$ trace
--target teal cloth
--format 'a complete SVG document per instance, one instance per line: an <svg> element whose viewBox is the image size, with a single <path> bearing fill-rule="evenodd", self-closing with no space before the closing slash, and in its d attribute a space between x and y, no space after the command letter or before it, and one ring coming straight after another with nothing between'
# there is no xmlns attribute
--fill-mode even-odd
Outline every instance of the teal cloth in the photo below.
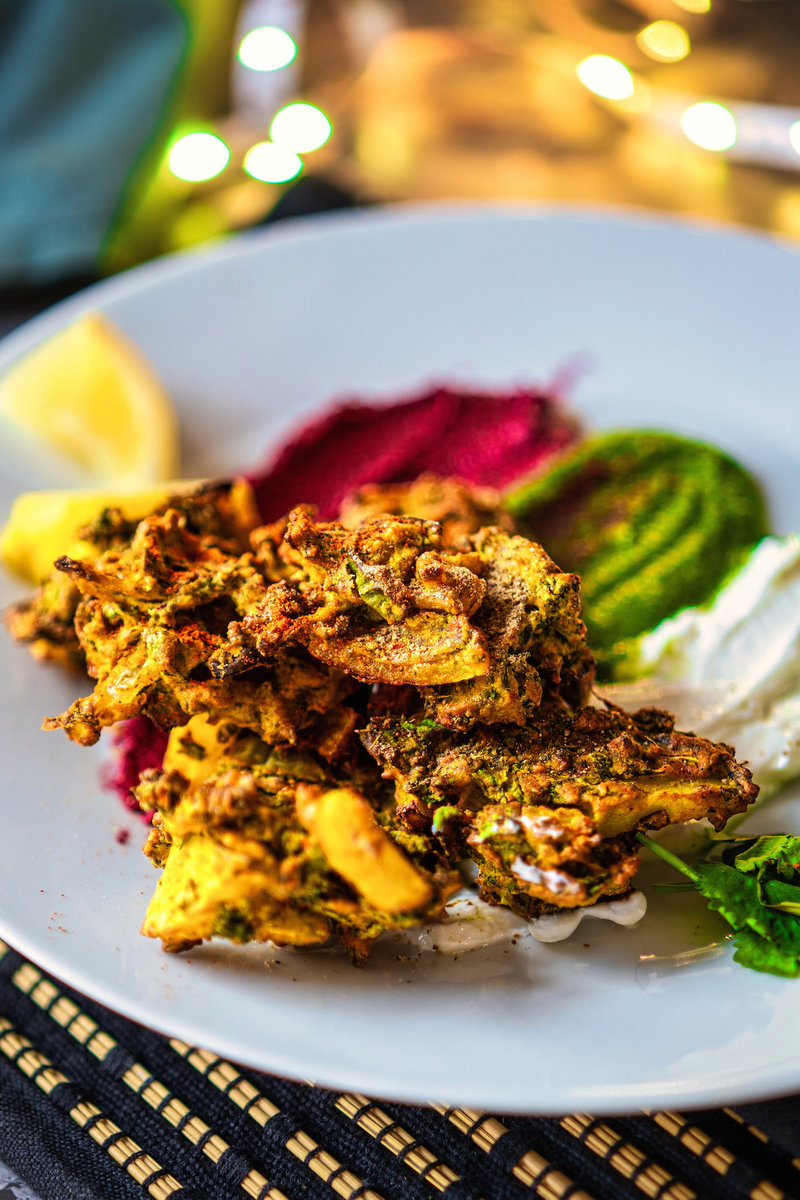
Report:
<svg viewBox="0 0 800 1200"><path fill-rule="evenodd" d="M168 0L0 0L0 287L32 286L93 272L107 232L139 160L153 136L184 51L186 32L183 14Z"/></svg>

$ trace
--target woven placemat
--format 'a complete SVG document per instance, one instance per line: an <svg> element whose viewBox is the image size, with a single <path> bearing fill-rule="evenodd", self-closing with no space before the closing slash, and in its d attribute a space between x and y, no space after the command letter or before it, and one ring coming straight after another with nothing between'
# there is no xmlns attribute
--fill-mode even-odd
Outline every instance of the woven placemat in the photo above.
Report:
<svg viewBox="0 0 800 1200"><path fill-rule="evenodd" d="M57 981L0 942L0 1157L46 1200L172 1199L335 1200L514 1200L535 1196L548 1200L716 1200L791 1200L800 1196L800 1097L754 1106L688 1114L665 1112L596 1119L590 1114L528 1118L436 1105L419 1108L301 1084L241 1068L206 1050L154 1033L100 1006Z"/></svg>

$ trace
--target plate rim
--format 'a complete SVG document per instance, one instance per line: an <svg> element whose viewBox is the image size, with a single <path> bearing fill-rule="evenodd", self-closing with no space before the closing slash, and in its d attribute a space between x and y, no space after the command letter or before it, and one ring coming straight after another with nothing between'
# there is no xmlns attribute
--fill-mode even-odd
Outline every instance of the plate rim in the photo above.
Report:
<svg viewBox="0 0 800 1200"><path fill-rule="evenodd" d="M580 202L540 203L523 200L479 201L450 199L443 201L407 201L291 217L183 250L173 251L93 282L42 310L0 338L0 370L5 370L13 361L77 315L92 308L91 299L96 296L112 302L132 295L159 280L184 276L203 269L204 265L245 256L254 244L288 245L296 242L347 235L358 230L391 226L408 227L462 222L483 223L496 220L534 222L567 220L589 225L627 226L643 230L683 232L719 241L730 240L772 247L800 259L800 245L784 235L737 225L720 225L709 218L689 214L661 213L625 205L596 205Z"/></svg>

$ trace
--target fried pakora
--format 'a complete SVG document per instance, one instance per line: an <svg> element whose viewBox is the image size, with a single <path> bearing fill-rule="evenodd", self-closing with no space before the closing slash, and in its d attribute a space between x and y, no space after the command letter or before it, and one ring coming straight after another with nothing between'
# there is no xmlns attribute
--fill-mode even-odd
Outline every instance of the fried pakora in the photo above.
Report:
<svg viewBox="0 0 800 1200"><path fill-rule="evenodd" d="M251 532L250 549L209 522L191 521L191 499L184 499L141 521L124 544L114 544L93 560L58 559L56 567L68 576L80 597L72 621L90 673L98 682L93 693L50 722L84 745L94 742L103 726L144 712L165 729L202 710L252 723L256 709L263 714L256 728L267 739L295 740L303 712L328 713L358 683L416 687L422 691L428 712L441 723L464 729L476 721L523 723L546 694L557 692L569 702L586 700L594 669L579 611L579 580L560 571L539 546L493 527L463 538L461 550L447 550L438 523L408 516L375 517L352 531L337 523L315 523L306 509L295 509L279 524ZM287 662L293 665L294 688L285 677ZM287 689L299 699L287 713Z"/></svg>
<svg viewBox="0 0 800 1200"><path fill-rule="evenodd" d="M85 659L75 627L75 617L81 594L69 577L56 572L42 584L38 591L10 609L5 615L6 625L14 639L27 645L33 657L41 661L50 661L76 672L85 669Z"/></svg>
<svg viewBox="0 0 800 1200"><path fill-rule="evenodd" d="M458 551L446 549L440 525L408 516L373 517L353 531L333 522L315 526L306 510L295 509L284 522L260 535L259 548L267 572L284 571L285 578L231 630L244 666L252 664L281 644L299 642L316 658L364 682L417 687L422 691L429 714L441 723L464 729L476 721L523 723L545 694L558 691L569 702L586 702L593 677L593 663L581 621L578 577L562 573L539 546L493 526L461 538Z"/></svg>
<svg viewBox="0 0 800 1200"><path fill-rule="evenodd" d="M443 868L430 838L409 832L395 822L392 796L371 762L353 769L343 781L313 751L298 752L270 745L250 731L229 725L210 726L205 717L196 717L185 728L172 731L162 770L146 772L136 792L141 805L157 813L145 853L163 872L147 912L141 932L161 939L166 949L181 950L213 935L244 943L253 939L298 946L322 945L337 936L358 962L365 958L374 939L387 930L406 928L437 918L447 898L461 883L455 871Z"/></svg>
<svg viewBox="0 0 800 1200"><path fill-rule="evenodd" d="M54 569L50 576L32 596L9 609L5 615L6 623L14 639L27 644L35 657L56 662L77 669L86 669L86 658L74 623L82 592L68 570L63 570L66 560L61 559L62 569ZM174 495L151 515L157 517L170 509L183 514L191 531L208 539L223 553L237 554L248 549L248 533L258 522L251 491L242 479L197 486L180 495ZM77 530L74 536L89 563L94 564L105 555L121 554L129 550L140 521L128 519L119 508L103 508L91 523Z"/></svg>
<svg viewBox="0 0 800 1200"><path fill-rule="evenodd" d="M450 683L488 673L489 653L483 637L469 619L483 601L485 586L475 554L444 550L439 524L407 516L371 519L354 531L334 522L315 524L307 510L298 507L282 522L255 535L256 556L266 575L283 577L230 631L245 667L270 656L281 645L300 644L315 658L365 683L409 684Z"/></svg>
<svg viewBox="0 0 800 1200"><path fill-rule="evenodd" d="M668 713L589 707L595 669L580 611L580 580L558 568L542 547L515 533L496 497L428 477L409 486L365 489L345 505L341 522L316 522L309 507L297 507L275 525L259 526L243 485L217 484L175 497L137 524L108 509L84 535L85 555L58 559L54 578L9 617L10 630L40 656L84 662L96 687L60 716L44 722L83 744L95 743L104 727L143 713L171 736L162 769L145 771L136 792L141 807L155 816L145 852L163 872L142 931L176 950L213 936L313 947L337 937L360 962L379 933L438 919L464 858L476 863L481 894L527 917L625 895L638 865L636 830L705 817L717 828L752 802L758 790L729 747L677 732Z"/></svg>
<svg viewBox="0 0 800 1200"><path fill-rule="evenodd" d="M557 695L571 706L587 703L594 677L594 660L586 644L586 630L580 615L580 582L577 576L561 572L541 547L519 536L511 536L496 528L486 528L468 538L486 586L483 602L473 618L489 649L490 663L488 673L448 688L433 687L425 692L426 713L436 722L457 729L466 729L476 722L524 725L545 697Z"/></svg>
<svg viewBox="0 0 800 1200"><path fill-rule="evenodd" d="M491 489L468 485L457 479L443 478L426 472L410 483L400 484L368 485L357 490L345 498L337 520L347 528L357 528L367 520L386 515L405 515L436 522L441 525L443 545L458 549L465 537L487 526L497 527L508 533L516 532L514 520L503 504L499 493Z"/></svg>
<svg viewBox="0 0 800 1200"><path fill-rule="evenodd" d="M372 721L360 735L367 750L397 787L397 819L411 830L440 837L449 856L470 858L480 867L479 882L485 898L530 916L537 915L537 902L569 908L627 891L638 861L634 831L704 818L720 830L731 815L745 811L758 793L748 770L735 761L731 747L675 731L671 715L654 709L629 714L615 708L586 707L572 713L546 705L528 727L476 726L467 733L455 733L428 720L386 715Z"/></svg>
<svg viewBox="0 0 800 1200"><path fill-rule="evenodd" d="M270 739L295 742L300 730L326 719L329 735L332 722L353 728L355 722L343 702L356 685L340 672L328 668L294 646L273 655L260 672L252 672L241 681L216 676L209 665L215 652L228 645L228 625L264 598L270 586L249 550L250 513L232 504L233 488L223 485L173 499L159 511L132 527L112 512L104 515L103 526L114 532L101 538L99 530L87 540L101 551L93 559L59 559L55 566L68 578L77 596L72 622L89 675L98 681L91 694L75 702L66 712L45 722L45 728L63 728L70 738L86 746L97 741L103 727L143 714L167 731L199 712L238 721ZM49 581L31 607L38 612L47 612Z"/></svg>

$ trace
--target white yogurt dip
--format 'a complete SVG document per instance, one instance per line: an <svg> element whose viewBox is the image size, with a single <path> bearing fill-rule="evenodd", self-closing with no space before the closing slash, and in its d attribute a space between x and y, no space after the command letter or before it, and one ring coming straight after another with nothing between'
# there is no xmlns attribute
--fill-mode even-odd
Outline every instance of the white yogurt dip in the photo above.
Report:
<svg viewBox="0 0 800 1200"><path fill-rule="evenodd" d="M664 621L640 640L639 667L644 678L599 689L602 696L627 709L647 704L674 712L677 726L714 740L733 743L738 759L747 761L765 796L800 773L800 534L781 538L765 537L708 608L689 608Z"/></svg>
<svg viewBox="0 0 800 1200"><path fill-rule="evenodd" d="M479 948L512 941L529 935L539 942L556 942L569 938L584 918L604 919L623 926L635 925L645 915L647 904L642 892L634 891L623 899L604 902L592 906L575 908L527 922L506 908L490 905L473 894L461 893L446 904L447 919L393 938L411 944L419 951L438 951L445 954L461 954Z"/></svg>
<svg viewBox="0 0 800 1200"><path fill-rule="evenodd" d="M530 922L528 928L530 935L538 941L551 943L566 939L577 929L583 919L603 919L622 926L631 926L637 924L645 915L647 908L646 896L638 891L634 891L622 899L603 902L590 906L568 909L563 912L545 915Z"/></svg>

